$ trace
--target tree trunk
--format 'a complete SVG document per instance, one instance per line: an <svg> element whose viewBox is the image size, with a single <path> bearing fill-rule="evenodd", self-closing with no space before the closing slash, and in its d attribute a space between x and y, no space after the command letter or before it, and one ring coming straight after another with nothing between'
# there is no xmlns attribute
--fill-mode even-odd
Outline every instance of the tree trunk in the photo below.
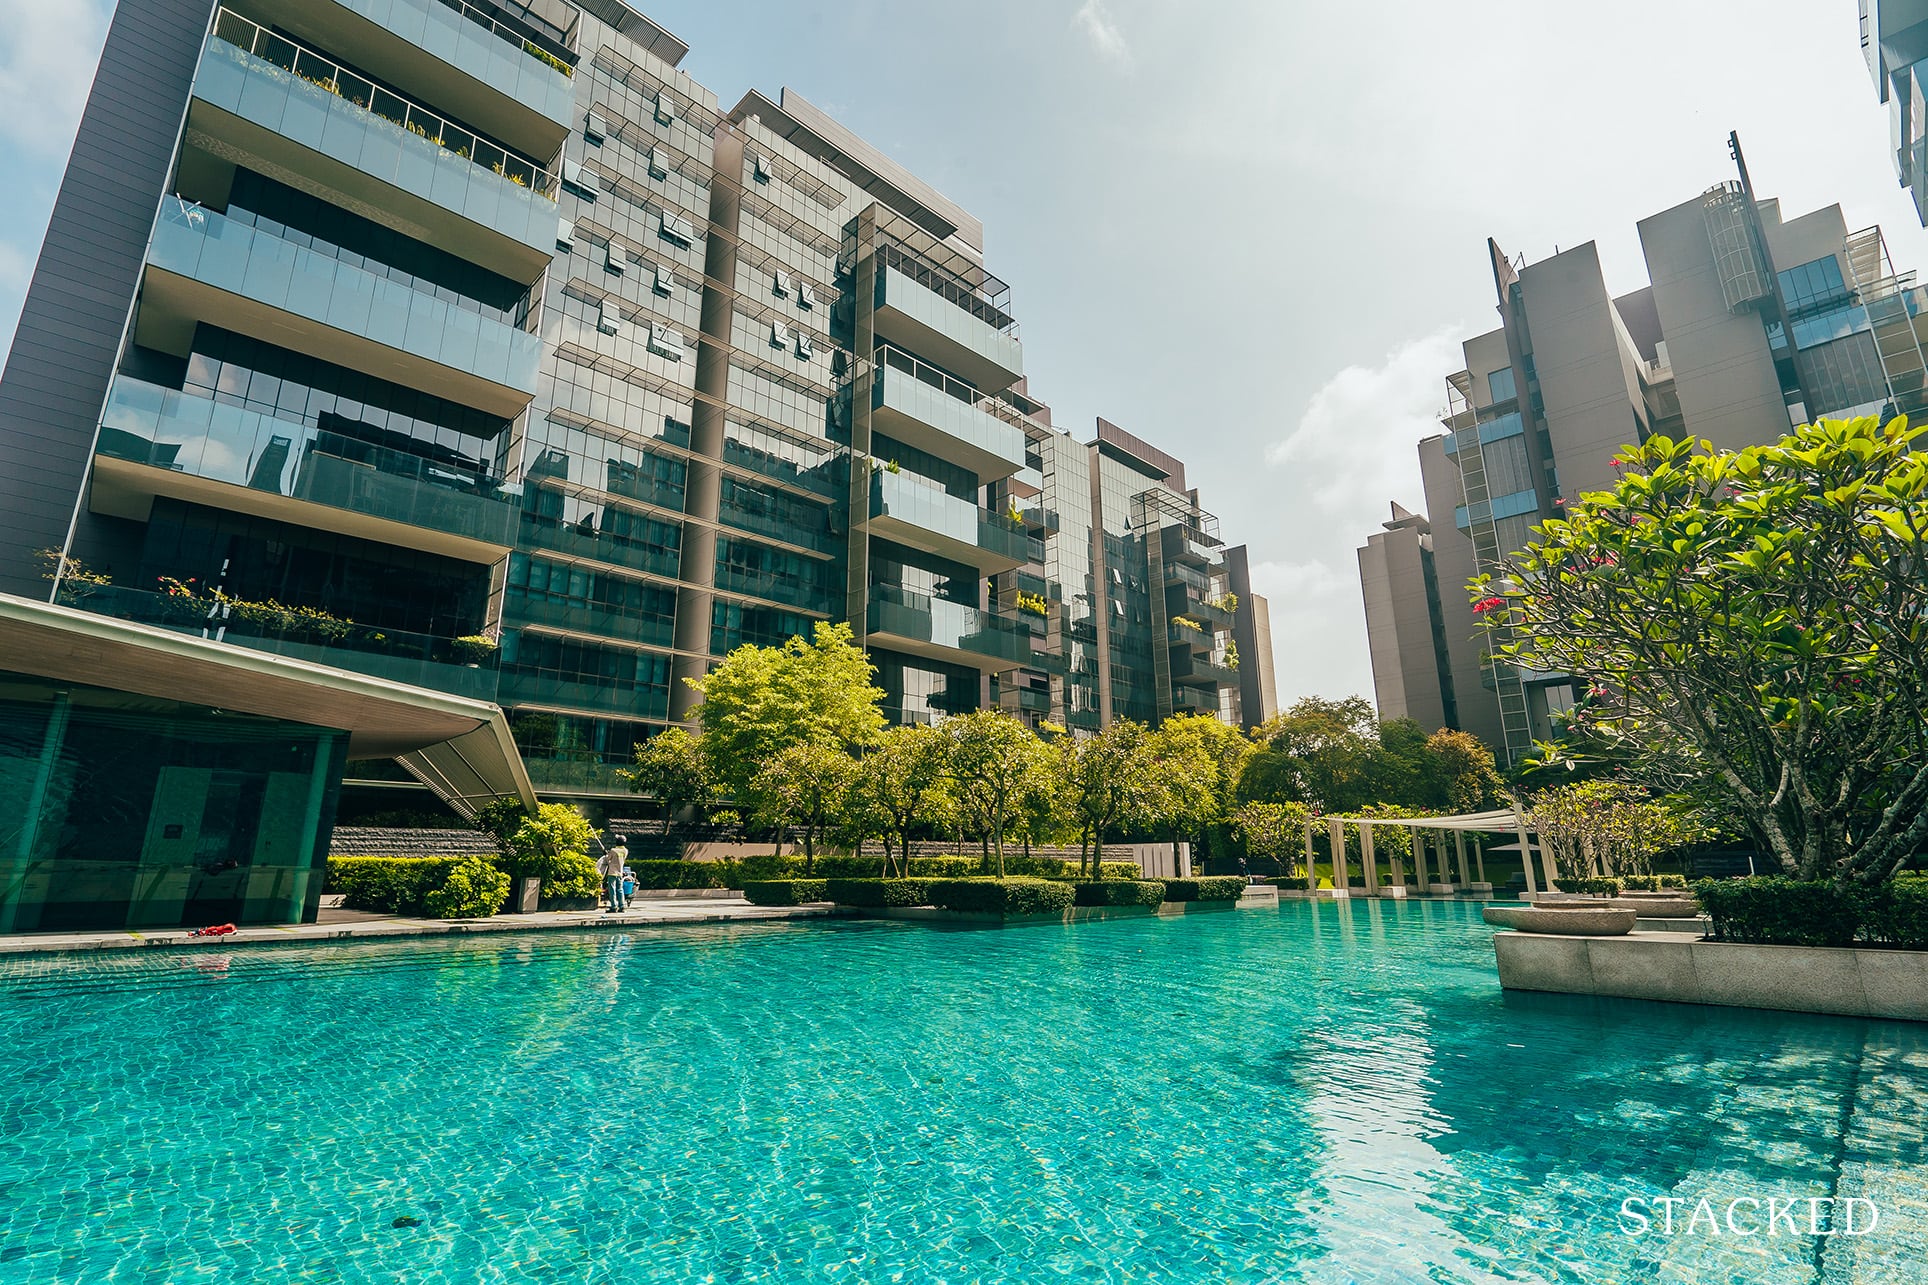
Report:
<svg viewBox="0 0 1928 1285"><path fill-rule="evenodd" d="M994 828L994 835L997 863L997 876L1001 881L1006 877L1004 863L1002 825Z"/></svg>

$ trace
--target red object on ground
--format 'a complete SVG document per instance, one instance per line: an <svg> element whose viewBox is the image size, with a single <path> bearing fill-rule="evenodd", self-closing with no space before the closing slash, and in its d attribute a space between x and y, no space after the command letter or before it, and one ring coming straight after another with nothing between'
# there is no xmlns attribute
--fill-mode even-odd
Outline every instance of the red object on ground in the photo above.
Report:
<svg viewBox="0 0 1928 1285"><path fill-rule="evenodd" d="M237 931L236 926L230 923L193 930L189 935L195 937L206 937L228 935Z"/></svg>

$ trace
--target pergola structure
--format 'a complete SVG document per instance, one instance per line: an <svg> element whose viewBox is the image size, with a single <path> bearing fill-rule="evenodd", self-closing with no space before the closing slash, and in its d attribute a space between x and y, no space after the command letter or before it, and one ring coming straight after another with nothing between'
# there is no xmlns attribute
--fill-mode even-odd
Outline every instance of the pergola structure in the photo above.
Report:
<svg viewBox="0 0 1928 1285"><path fill-rule="evenodd" d="M1350 897L1350 863L1346 853L1344 826L1353 824L1359 831L1365 896L1381 896L1372 833L1379 826L1411 829L1417 890L1449 893L1462 889L1491 892L1484 868L1484 845L1475 843L1473 867L1469 868L1466 834L1499 833L1517 837L1528 893L1538 893L1533 857L1535 849L1524 814L1517 806L1485 812L1432 817L1400 818L1337 815L1321 818L1328 825L1333 859L1333 897ZM1391 859L1391 884L1382 894L1402 898L1407 892L1404 865L1395 854ZM1308 878L1313 868L1313 828L1317 821L1306 821L1304 855ZM1452 834L1458 881L1453 880L1445 836ZM1429 864L1429 848L1436 854ZM1429 877L1434 871L1440 876L1436 881ZM1548 870L1547 885L1551 888L1551 874Z"/></svg>

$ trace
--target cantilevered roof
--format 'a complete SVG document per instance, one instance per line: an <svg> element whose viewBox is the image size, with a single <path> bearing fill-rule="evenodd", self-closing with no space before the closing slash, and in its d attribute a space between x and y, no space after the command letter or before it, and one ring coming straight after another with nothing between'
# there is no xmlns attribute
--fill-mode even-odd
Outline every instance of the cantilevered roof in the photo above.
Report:
<svg viewBox="0 0 1928 1285"><path fill-rule="evenodd" d="M1353 815L1333 815L1318 817L1314 824L1336 820L1351 823L1366 823L1376 827L1396 827L1435 830L1497 832L1515 833L1521 826L1521 816L1510 808L1477 813L1411 818L1393 818Z"/></svg>
<svg viewBox="0 0 1928 1285"><path fill-rule="evenodd" d="M0 669L348 732L350 758L394 758L465 816L496 797L514 797L533 808L535 794L498 705L12 595L0 594Z"/></svg>
<svg viewBox="0 0 1928 1285"><path fill-rule="evenodd" d="M631 39L652 55L673 67L678 66L688 52L688 45L623 0L576 0L580 7Z"/></svg>

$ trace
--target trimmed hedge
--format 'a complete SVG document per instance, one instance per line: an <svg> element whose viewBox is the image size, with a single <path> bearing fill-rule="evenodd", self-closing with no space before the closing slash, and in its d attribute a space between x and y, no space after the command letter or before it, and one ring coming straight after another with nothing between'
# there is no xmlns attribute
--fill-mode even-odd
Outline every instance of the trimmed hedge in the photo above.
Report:
<svg viewBox="0 0 1928 1285"><path fill-rule="evenodd" d="M771 881L802 877L804 862L802 856L764 853L732 862L662 863L666 865L685 864L705 868L728 869L725 879ZM910 857L907 877L927 880L983 877L982 859L974 856ZM815 862L813 878L876 879L884 877L883 856L822 855ZM1024 856L1007 852L1005 866L1008 875L1074 880L1080 876L1076 860ZM1108 861L1099 863L1101 879L1137 879L1141 874L1136 862ZM738 881L719 886L741 886ZM666 886L717 886L695 884Z"/></svg>
<svg viewBox="0 0 1928 1285"><path fill-rule="evenodd" d="M1619 877L1602 877L1568 878L1563 877L1555 880L1553 887L1559 892L1576 895L1610 897L1620 895L1626 882Z"/></svg>
<svg viewBox="0 0 1928 1285"><path fill-rule="evenodd" d="M1917 878L1899 878L1893 882L1868 894L1864 904L1860 936L1868 944L1915 950L1928 949L1928 880Z"/></svg>
<svg viewBox="0 0 1928 1285"><path fill-rule="evenodd" d="M1687 889L1687 880L1685 875L1677 874L1658 874L1656 875L1633 875L1621 877L1625 890L1634 891L1659 891L1667 889Z"/></svg>
<svg viewBox="0 0 1928 1285"><path fill-rule="evenodd" d="M1074 883L1074 903L1079 906L1138 906L1157 907L1165 898L1165 883L1158 881L1124 880L1105 880Z"/></svg>
<svg viewBox="0 0 1928 1285"><path fill-rule="evenodd" d="M932 905L951 910L999 913L1009 916L1060 913L1071 906L1074 894L1072 884L1028 876L1004 880L982 879L936 881L929 885L928 892Z"/></svg>
<svg viewBox="0 0 1928 1285"><path fill-rule="evenodd" d="M799 905L826 900L826 881L822 879L788 879L784 880L745 880L742 889L751 904L771 906Z"/></svg>
<svg viewBox="0 0 1928 1285"><path fill-rule="evenodd" d="M739 863L726 861L710 862L696 862L672 860L631 860L626 864L636 877L636 886L640 890L728 888L742 881L732 879L737 875Z"/></svg>
<svg viewBox="0 0 1928 1285"><path fill-rule="evenodd" d="M1851 946L1860 927L1863 910L1862 899L1829 882L1802 882L1779 876L1758 876L1724 880L1704 879L1695 884L1692 891L1712 918L1712 939L1732 942L1816 946Z"/></svg>
<svg viewBox="0 0 1928 1285"><path fill-rule="evenodd" d="M383 857L329 858L323 891L344 896L347 909L420 917L429 915L427 896L447 883L449 874L467 858L450 856L413 858Z"/></svg>
<svg viewBox="0 0 1928 1285"><path fill-rule="evenodd" d="M827 899L839 904L870 908L923 906L928 904L928 881L916 879L870 879L830 878L825 881Z"/></svg>
<svg viewBox="0 0 1928 1285"><path fill-rule="evenodd" d="M1165 880L1164 901L1197 901L1238 900L1249 881L1243 876L1209 876L1201 878Z"/></svg>

